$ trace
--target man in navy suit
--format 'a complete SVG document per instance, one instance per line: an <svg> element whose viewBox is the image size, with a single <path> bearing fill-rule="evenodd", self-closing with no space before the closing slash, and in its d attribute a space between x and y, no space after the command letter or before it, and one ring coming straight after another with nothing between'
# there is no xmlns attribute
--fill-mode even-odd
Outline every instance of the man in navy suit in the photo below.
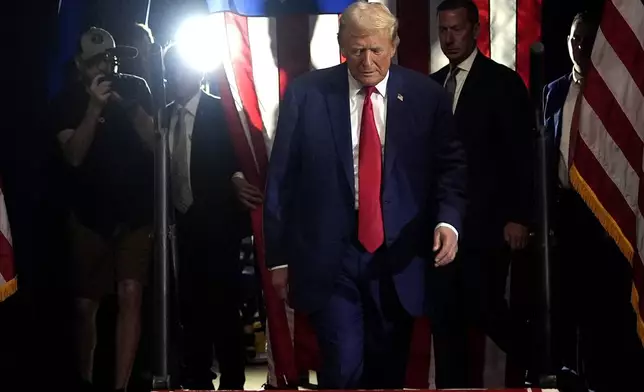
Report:
<svg viewBox="0 0 644 392"><path fill-rule="evenodd" d="M269 170L265 201L265 232L267 244L267 265L272 271L273 284L283 298L288 297L295 309L308 314L317 335L322 357L322 367L318 373L320 389L359 388L403 388L413 317L424 313L428 304L436 313L444 299L443 290L448 281L445 267L455 258L459 230L464 212L466 171L464 153L453 126L450 102L442 88L426 76L391 64L398 42L396 18L382 4L355 2L342 14L338 39L347 64L309 73L291 83L282 102Z"/></svg>
<svg viewBox="0 0 644 392"><path fill-rule="evenodd" d="M549 156L552 194L551 213L555 236L554 259L554 278L553 323L555 358L566 379L572 374L581 374L587 387L595 391L644 390L644 381L640 374L644 366L644 350L637 334L637 320L631 304L632 272L627 260L579 195L570 185L569 172L575 137L573 121L576 103L580 100L581 87L589 64L598 22L594 14L580 13L574 17L568 39L568 47L573 66L572 72L547 85L544 90L544 108L546 132L550 142Z"/></svg>

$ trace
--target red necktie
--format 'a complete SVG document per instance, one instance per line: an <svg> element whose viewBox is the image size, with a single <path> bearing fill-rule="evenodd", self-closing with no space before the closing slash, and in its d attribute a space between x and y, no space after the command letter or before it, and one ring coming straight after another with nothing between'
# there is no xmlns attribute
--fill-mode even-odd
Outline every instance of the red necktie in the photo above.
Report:
<svg viewBox="0 0 644 392"><path fill-rule="evenodd" d="M382 159L382 148L375 121L371 96L377 90L372 86L363 88L364 98L359 144L359 209L358 236L359 240L368 252L373 253L382 245L384 238L384 230L380 197L381 193Z"/></svg>

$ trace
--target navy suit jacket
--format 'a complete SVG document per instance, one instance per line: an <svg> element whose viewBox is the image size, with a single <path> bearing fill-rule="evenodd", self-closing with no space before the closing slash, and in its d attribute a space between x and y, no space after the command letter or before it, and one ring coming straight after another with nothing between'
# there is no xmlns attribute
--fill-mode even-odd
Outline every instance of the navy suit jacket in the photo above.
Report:
<svg viewBox="0 0 644 392"><path fill-rule="evenodd" d="M292 305L300 311L312 312L325 304L332 292L333 286L357 232L349 100L348 70L345 64L304 74L289 85L281 105L277 129L269 166L264 209L264 225L268 267L289 264L289 287ZM382 192L382 204L388 265L402 304L412 314L420 314L426 310L425 278L440 280L440 269L433 269L433 231L437 222L446 222L460 229L465 207L464 195L466 178L465 155L453 124L449 100L442 88L426 76L397 66L391 66L387 87L387 117ZM441 286L430 281L427 287L431 289Z"/></svg>
<svg viewBox="0 0 644 392"><path fill-rule="evenodd" d="M550 83L544 87L543 97L544 117L544 124L546 128L546 133L551 143L550 146L554 147L558 150L561 139L562 131L563 108L569 91L572 80L572 72Z"/></svg>
<svg viewBox="0 0 644 392"><path fill-rule="evenodd" d="M562 133L563 108L569 91L572 80L572 72L552 82L544 87L543 97L544 117L544 123L546 132L547 144L547 157L549 165L549 177L551 180L550 187L551 193L550 197L552 201L556 201L556 191L559 185L558 166L560 158L559 149Z"/></svg>

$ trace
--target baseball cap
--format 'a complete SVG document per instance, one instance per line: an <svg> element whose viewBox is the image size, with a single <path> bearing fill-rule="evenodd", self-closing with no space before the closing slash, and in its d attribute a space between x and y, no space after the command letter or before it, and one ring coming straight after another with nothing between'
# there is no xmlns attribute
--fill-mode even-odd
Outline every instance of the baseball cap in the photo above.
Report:
<svg viewBox="0 0 644 392"><path fill-rule="evenodd" d="M109 32L103 29L95 27L91 27L89 30L82 34L80 41L80 55L81 59L86 60L101 54L108 53L120 58L136 58L138 54L137 48L126 46L117 46L113 37Z"/></svg>

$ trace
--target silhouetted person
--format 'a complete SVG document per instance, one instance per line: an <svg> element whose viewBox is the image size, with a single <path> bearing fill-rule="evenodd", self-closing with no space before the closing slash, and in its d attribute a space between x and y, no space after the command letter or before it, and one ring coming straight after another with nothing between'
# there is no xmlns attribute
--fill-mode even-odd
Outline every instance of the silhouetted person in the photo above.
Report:
<svg viewBox="0 0 644 392"><path fill-rule="evenodd" d="M567 42L573 70L544 88L545 122L549 145L550 169L552 189L552 219L555 235L555 246L553 320L555 362L562 368L564 377L568 371L583 375L589 389L599 392L611 392L621 390L644 391L644 379L641 373L644 368L644 350L637 334L637 319L631 304L632 271L628 261L580 196L571 186L569 177L571 137L575 107L590 63L590 58L598 26L597 18L593 14L579 13L573 20Z"/></svg>
<svg viewBox="0 0 644 392"><path fill-rule="evenodd" d="M175 101L167 107L170 123L169 145L170 151L170 185L177 226L179 250L179 290L181 301L181 314L185 334L183 387L194 389L211 389L214 376L211 371L214 346L221 374L220 389L242 390L245 382L245 361L242 321L240 315L242 296L242 281L240 255L241 239L250 235L250 216L248 210L262 202L260 191L246 182L240 174L221 100L201 90L203 74L181 57L179 47L171 46L165 54L166 77Z"/></svg>
<svg viewBox="0 0 644 392"><path fill-rule="evenodd" d="M134 48L116 47L113 37L106 31L93 27L81 36L79 51L75 59L79 78L75 78L53 102L53 124L61 149L72 173L72 184L69 193L72 214L69 220L73 263L73 277L77 316L77 356L80 376L86 387L90 388L93 370L93 355L96 342L96 315L100 299L116 290L118 300L118 312L116 326L116 359L114 387L118 390L127 386L140 336L140 313L142 286L146 281L152 246L153 166L152 144L154 140L150 93L144 80L128 74L115 79L113 69L118 56L133 56Z"/></svg>

